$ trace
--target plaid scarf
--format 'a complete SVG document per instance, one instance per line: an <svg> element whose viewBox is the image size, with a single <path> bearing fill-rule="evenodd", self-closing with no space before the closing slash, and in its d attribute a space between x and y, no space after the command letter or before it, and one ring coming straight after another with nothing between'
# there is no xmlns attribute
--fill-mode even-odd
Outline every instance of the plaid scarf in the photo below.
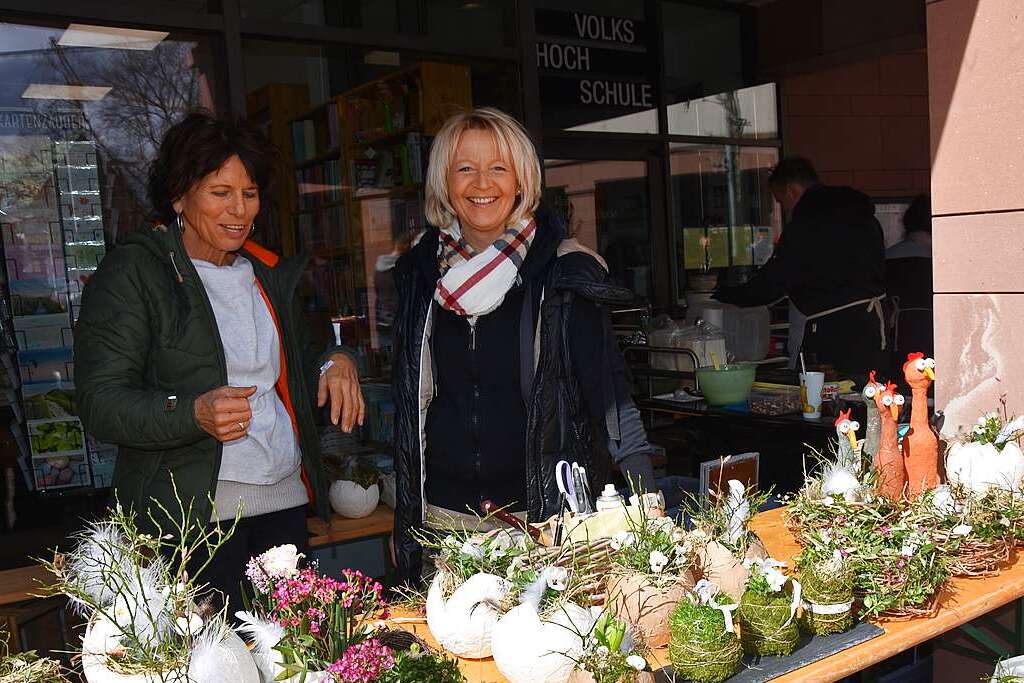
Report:
<svg viewBox="0 0 1024 683"><path fill-rule="evenodd" d="M457 220L440 232L438 255L441 277L437 283L434 298L441 306L461 316L473 317L489 313L498 307L515 281L536 232L536 223L530 216L510 227L495 242L480 253L476 253L468 242L462 237L461 229Z"/></svg>

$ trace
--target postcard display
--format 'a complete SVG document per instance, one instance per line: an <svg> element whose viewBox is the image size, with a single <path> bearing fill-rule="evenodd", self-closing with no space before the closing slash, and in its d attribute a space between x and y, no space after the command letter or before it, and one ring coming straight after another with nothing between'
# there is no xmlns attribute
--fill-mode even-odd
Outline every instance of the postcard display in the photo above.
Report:
<svg viewBox="0 0 1024 683"><path fill-rule="evenodd" d="M77 319L82 288L105 254L105 246L96 147L92 141L53 140L49 135L0 136L0 218L7 282L3 305L3 345L2 360L10 386L4 389L16 418L10 426L20 451L19 463L28 489L40 491L78 487L109 487L117 448L88 439L76 414L73 359L73 323Z"/></svg>

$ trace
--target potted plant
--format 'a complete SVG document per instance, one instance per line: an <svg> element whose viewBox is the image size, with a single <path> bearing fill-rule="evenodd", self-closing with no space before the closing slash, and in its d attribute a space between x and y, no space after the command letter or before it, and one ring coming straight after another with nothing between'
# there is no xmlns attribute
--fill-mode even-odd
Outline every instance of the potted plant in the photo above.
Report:
<svg viewBox="0 0 1024 683"><path fill-rule="evenodd" d="M779 571L786 564L770 558L744 560L749 576L737 613L740 624L741 642L745 653L756 655L788 655L795 649L799 639L799 630L795 619L801 596L800 583Z"/></svg>
<svg viewBox="0 0 1024 683"><path fill-rule="evenodd" d="M370 465L354 459L337 474L329 489L329 498L333 510L343 517L355 519L366 517L375 511L380 501L379 471Z"/></svg>
<svg viewBox="0 0 1024 683"><path fill-rule="evenodd" d="M516 574L513 582L520 587L514 595L516 604L499 618L493 629L491 646L495 664L501 674L511 683L567 683L585 650L588 637L597 621L589 606L589 596L580 591L581 579L569 569L557 566L546 566L538 569L528 568Z"/></svg>
<svg viewBox="0 0 1024 683"><path fill-rule="evenodd" d="M478 659L491 656L491 634L500 616L507 607L515 572L525 566L519 562L531 543L525 535L509 530L497 530L486 533L480 533L462 528L443 535L431 532L420 534L418 539L426 551L432 553L436 571L426 595L426 613L428 626L436 641L449 652L463 658Z"/></svg>
<svg viewBox="0 0 1024 683"><path fill-rule="evenodd" d="M945 465L948 483L961 485L976 495L984 495L991 487L1020 493L1024 484L1024 456L1017 442L1024 433L1024 417L1010 419L1006 414L1005 399L1002 403L1003 416L995 411L981 417L971 431L962 435L952 443L947 453Z"/></svg>
<svg viewBox="0 0 1024 683"><path fill-rule="evenodd" d="M609 574L606 592L606 604L614 615L635 626L650 647L660 647L669 641L668 617L677 604L695 584L693 569L696 550L692 537L667 517L648 517L642 508L639 519L629 519L629 531L618 532L611 540L613 568Z"/></svg>
<svg viewBox="0 0 1024 683"><path fill-rule="evenodd" d="M76 611L88 620L82 640L81 659L84 678L90 683L145 683L169 680L189 680L195 683L218 683L224 680L259 683L257 667L244 644L228 627L222 612L211 612L203 598L205 587L195 583L185 569L185 557L212 556L234 531L235 524L209 527L190 520L182 509L162 526L152 519L157 535L144 534L137 528L135 514L117 505L107 518L93 523L75 537L72 551L44 563L55 579L48 592L65 594Z"/></svg>
<svg viewBox="0 0 1024 683"><path fill-rule="evenodd" d="M826 635L843 632L849 629L854 621L853 606L854 598L853 594L854 580L852 565L846 552L835 546L829 534L821 534L814 537L798 558L797 563L803 595L800 625L803 630L813 635Z"/></svg>
<svg viewBox="0 0 1024 683"><path fill-rule="evenodd" d="M388 607L382 596L382 585L357 571L342 569L340 580L323 575L313 566L300 567L302 557L293 546L277 546L250 560L245 570L254 592L250 610L236 613L253 645L253 652L266 680L303 682L332 681L376 681L395 665L395 653L379 639L375 630L376 621L387 617Z"/></svg>
<svg viewBox="0 0 1024 683"><path fill-rule="evenodd" d="M687 680L699 683L720 683L733 675L740 668L743 652L734 624L733 613L737 605L728 595L720 593L717 586L703 579L696 584L693 592L678 604L670 617L671 637L668 648L669 657L676 674Z"/></svg>
<svg viewBox="0 0 1024 683"><path fill-rule="evenodd" d="M727 484L727 492L713 494L710 503L696 503L691 513L698 534L693 537L696 555L696 574L717 586L721 592L730 595L735 601L742 595L748 575L744 560L766 558L767 552L757 535L749 529L749 520L767 499L769 494L749 492L742 483L731 479Z"/></svg>
<svg viewBox="0 0 1024 683"><path fill-rule="evenodd" d="M637 648L628 623L618 620L605 610L598 619L590 636L586 641L585 649L570 677L568 683L653 683L654 679L642 650Z"/></svg>

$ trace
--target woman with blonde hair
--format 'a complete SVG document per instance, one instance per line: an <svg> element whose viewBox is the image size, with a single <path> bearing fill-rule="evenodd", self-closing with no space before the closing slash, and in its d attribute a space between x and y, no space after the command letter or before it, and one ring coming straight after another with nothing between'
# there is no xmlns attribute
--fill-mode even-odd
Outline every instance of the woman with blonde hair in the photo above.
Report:
<svg viewBox="0 0 1024 683"><path fill-rule="evenodd" d="M614 341L606 306L631 301L632 293L610 283L603 259L566 237L564 225L541 203L541 167L535 148L518 121L497 109L485 108L452 116L433 140L426 180L426 217L433 226L395 267L399 304L394 324L397 480L396 555L400 579L419 581L423 554L410 532L435 519L457 519L489 500L535 522L555 514L561 501L553 470L560 459L585 466L592 491L609 481L613 463L642 482L651 482L650 449L626 380L622 359Z"/></svg>

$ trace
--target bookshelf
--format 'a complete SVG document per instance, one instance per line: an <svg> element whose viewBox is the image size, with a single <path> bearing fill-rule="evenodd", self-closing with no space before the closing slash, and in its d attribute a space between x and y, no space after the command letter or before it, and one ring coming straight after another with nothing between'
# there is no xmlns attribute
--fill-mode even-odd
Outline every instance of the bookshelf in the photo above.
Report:
<svg viewBox="0 0 1024 683"><path fill-rule="evenodd" d="M468 65L420 62L336 96L290 119L287 132L287 148L291 151L294 194L291 211L294 249L313 253L312 306L334 319L345 318L345 341L366 350L371 370L381 370L384 364L373 362L374 351L388 355L389 335L382 329L375 280L382 274L376 266L393 255L401 235L417 233L423 226L423 187L430 141L451 114L472 108L470 73Z"/></svg>
<svg viewBox="0 0 1024 683"><path fill-rule="evenodd" d="M269 196L269 214L257 239L262 245L287 255L297 252L295 240L296 218L296 190L294 177L291 171L294 161L289 152L292 148L290 121L309 109L309 98L308 87L303 84L274 83L265 86L249 94L246 101L248 119L261 126L267 136L282 153L282 167L278 171L275 185Z"/></svg>

